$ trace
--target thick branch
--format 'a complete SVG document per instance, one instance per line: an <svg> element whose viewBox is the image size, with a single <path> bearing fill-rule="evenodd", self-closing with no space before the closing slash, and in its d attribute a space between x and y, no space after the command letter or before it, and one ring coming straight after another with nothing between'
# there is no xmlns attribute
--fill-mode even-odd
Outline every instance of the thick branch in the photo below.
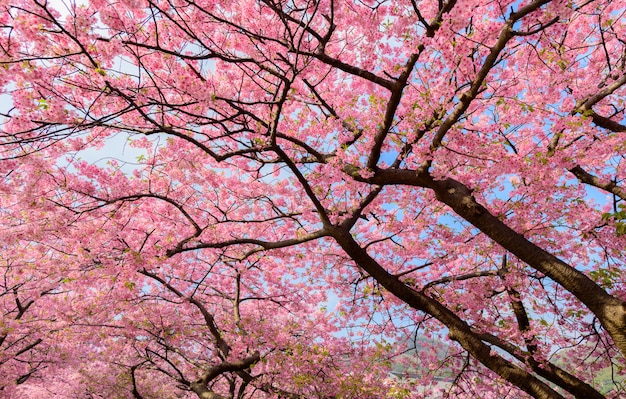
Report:
<svg viewBox="0 0 626 399"><path fill-rule="evenodd" d="M298 238L276 241L267 241L255 239L245 239L245 238L229 240L212 243L199 243L199 244L187 247L180 245L173 249L170 249L166 251L168 257L171 257L179 253L206 248L212 248L216 249L229 247L230 246L251 244L250 245L257 245L260 249L251 251L252 252L257 252L260 250L265 250L283 248L293 246L317 239L325 236L328 234L323 230L319 230L311 233L305 234Z"/></svg>
<svg viewBox="0 0 626 399"><path fill-rule="evenodd" d="M568 170L577 177L580 182L599 188L607 192L611 193L624 200L626 200L626 190L620 187L613 181L606 182L601 181L598 177L587 172L578 165L573 168Z"/></svg>
<svg viewBox="0 0 626 399"><path fill-rule="evenodd" d="M378 170L374 177L368 181L376 185L403 184L433 189L438 200L448 205L456 213L520 259L558 283L575 296L594 313L611 336L622 353L626 356L626 302L610 295L601 287L583 273L528 240L521 234L515 231L477 202L468 187L453 179L435 180L425 172L406 170Z"/></svg>
<svg viewBox="0 0 626 399"><path fill-rule="evenodd" d="M614 132L626 132L626 126L615 121L607 117L599 115L593 110L593 106L622 87L626 84L626 73L599 92L583 101L578 102L572 114L578 114L590 116L594 124L598 126Z"/></svg>
<svg viewBox="0 0 626 399"><path fill-rule="evenodd" d="M612 94L617 90L626 84L626 73L616 80L611 84L607 86L602 90L595 95L590 97L582 103L582 101L578 103L575 112L583 114L587 111L591 110L593 106L599 102L603 99Z"/></svg>
<svg viewBox="0 0 626 399"><path fill-rule="evenodd" d="M390 274L373 259L352 237L350 232L339 229L335 229L332 234L336 241L355 262L360 267L391 293L416 310L423 311L439 320L448 328L451 339L455 340L476 359L503 378L536 398L546 399L551 398L557 398L562 399L563 397L537 378L492 352L489 346L483 343L471 329L469 325L447 308L437 301L423 294L413 290L400 281L397 277Z"/></svg>
<svg viewBox="0 0 626 399"><path fill-rule="evenodd" d="M315 53L302 53L305 55L313 56L328 65L341 70L347 73L364 79L370 81L391 91L395 86L395 82L381 77L371 72L343 62L326 54L322 51Z"/></svg>
<svg viewBox="0 0 626 399"><path fill-rule="evenodd" d="M439 279L432 281L428 283L422 288L422 292L425 292L429 288L436 285L443 284L454 281L461 281L476 278L494 276L498 273L494 270L488 270L486 271L479 271L465 274L461 275L445 276Z"/></svg>
<svg viewBox="0 0 626 399"><path fill-rule="evenodd" d="M227 399L227 398L216 393L207 387L207 384L222 374L229 372L243 371L249 368L260 360L260 352L255 352L255 353L243 359L231 362L223 362L220 364L212 367L204 373L195 381L191 383L191 389L202 399Z"/></svg>
<svg viewBox="0 0 626 399"><path fill-rule="evenodd" d="M505 351L518 360L529 365L535 373L549 381L561 387L578 399L605 399L607 398L591 386L557 366L547 361L540 363L531 356L524 353L518 347L500 339L499 337L488 333L484 333L479 335L482 340Z"/></svg>

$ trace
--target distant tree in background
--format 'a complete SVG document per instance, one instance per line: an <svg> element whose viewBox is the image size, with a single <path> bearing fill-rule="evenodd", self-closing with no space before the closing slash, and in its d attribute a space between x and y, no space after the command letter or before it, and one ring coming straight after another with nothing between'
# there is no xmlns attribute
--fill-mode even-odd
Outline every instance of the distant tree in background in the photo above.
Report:
<svg viewBox="0 0 626 399"><path fill-rule="evenodd" d="M232 1L152 0L90 1L2 0L0 4L0 158L0 396L11 398L409 398L447 396L454 398L617 398L626 393L620 382L626 372L626 201L626 6L623 1L243 0ZM420 379L392 378L389 371L414 369L418 364ZM121 146L136 159L113 159L107 154ZM417 331L421 345L436 347L414 351L407 341ZM435 377L443 369L450 383L437 389Z"/></svg>

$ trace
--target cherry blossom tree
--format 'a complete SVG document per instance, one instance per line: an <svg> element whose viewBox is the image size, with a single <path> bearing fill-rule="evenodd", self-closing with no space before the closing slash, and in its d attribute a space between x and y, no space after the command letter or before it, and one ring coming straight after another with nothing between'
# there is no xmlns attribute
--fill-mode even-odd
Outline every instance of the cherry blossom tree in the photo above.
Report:
<svg viewBox="0 0 626 399"><path fill-rule="evenodd" d="M237 1L151 0L90 1L2 0L0 16L1 157L0 392L7 397L100 398L393 398L446 397L521 398L618 398L626 392L621 383L626 372L625 190L626 6L613 0L432 1L241 0ZM428 337L419 343L434 347L412 350L411 337ZM396 365L413 373L395 378L389 373ZM135 158L108 156L114 146ZM436 384L445 369L447 384Z"/></svg>

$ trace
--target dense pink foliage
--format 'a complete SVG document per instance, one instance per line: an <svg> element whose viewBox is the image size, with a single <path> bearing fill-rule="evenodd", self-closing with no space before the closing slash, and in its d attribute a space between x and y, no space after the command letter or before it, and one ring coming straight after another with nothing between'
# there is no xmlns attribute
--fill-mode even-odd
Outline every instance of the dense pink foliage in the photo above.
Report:
<svg viewBox="0 0 626 399"><path fill-rule="evenodd" d="M465 397L502 398L621 397L626 366L626 241L619 209L626 199L626 88L626 8L621 1L489 1L197 0L96 0L90 1L0 0L0 306L0 398L376 398ZM436 347L406 352L415 333ZM417 372L417 378L394 378L390 370Z"/></svg>

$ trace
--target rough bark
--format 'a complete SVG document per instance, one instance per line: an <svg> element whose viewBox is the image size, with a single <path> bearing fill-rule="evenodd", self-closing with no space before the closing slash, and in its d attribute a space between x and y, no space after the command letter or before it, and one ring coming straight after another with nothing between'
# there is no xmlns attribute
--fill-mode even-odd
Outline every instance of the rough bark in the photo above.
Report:
<svg viewBox="0 0 626 399"><path fill-rule="evenodd" d="M425 172L407 170L378 170L369 181L377 185L398 184L427 188L433 190L438 200L447 205L457 214L531 267L544 274L565 288L590 309L613 339L622 354L626 356L626 302L611 295L583 273L530 241L521 234L515 231L476 201L470 189L460 182L453 179L436 180Z"/></svg>

